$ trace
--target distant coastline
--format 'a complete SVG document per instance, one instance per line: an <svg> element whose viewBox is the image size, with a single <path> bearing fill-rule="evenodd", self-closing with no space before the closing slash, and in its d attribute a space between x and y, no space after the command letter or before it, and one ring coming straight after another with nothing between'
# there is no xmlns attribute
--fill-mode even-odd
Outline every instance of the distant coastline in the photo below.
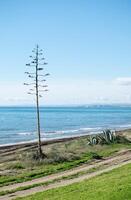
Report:
<svg viewBox="0 0 131 200"><path fill-rule="evenodd" d="M90 106L88 107L92 106L90 107L94 106L92 107L103 106L101 107L106 106L127 106L125 107L131 106L131 103L89 103L85 104L57 104L59 105L55 104L57 105L53 104L46 104L42 105L41 103L40 107L44 108L42 107L86 107ZM35 108L35 105L33 104L22 104L18 105L20 104L16 105L18 104L12 105L13 104L5 105L4 104L2 105L1 103L0 108L5 107L5 108L8 107L6 108L13 107L11 108L16 107L28 107L26 108L30 107L28 108L32 107Z"/></svg>

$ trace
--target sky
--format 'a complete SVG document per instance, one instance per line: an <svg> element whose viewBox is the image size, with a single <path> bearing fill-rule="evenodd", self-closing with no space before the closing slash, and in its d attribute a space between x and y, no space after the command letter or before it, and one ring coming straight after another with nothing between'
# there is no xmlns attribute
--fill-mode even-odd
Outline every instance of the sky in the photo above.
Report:
<svg viewBox="0 0 131 200"><path fill-rule="evenodd" d="M93 104L131 103L131 11L131 0L53 0L5 0L1 0L0 3L0 92L0 105L31 105L35 103L34 97L27 95L27 89L23 84L27 79L24 73L28 69L25 65L29 60L33 48L38 44L44 51L44 55L48 64L44 72L48 72L52 75L48 78L49 92L45 94L41 100L41 105L70 105Z"/></svg>

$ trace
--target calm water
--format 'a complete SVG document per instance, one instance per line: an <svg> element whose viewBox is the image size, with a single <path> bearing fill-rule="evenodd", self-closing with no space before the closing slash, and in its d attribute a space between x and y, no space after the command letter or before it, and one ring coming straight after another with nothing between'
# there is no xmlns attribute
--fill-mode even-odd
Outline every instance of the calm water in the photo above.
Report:
<svg viewBox="0 0 131 200"><path fill-rule="evenodd" d="M48 139L64 137L68 137L74 135L86 134L87 132L91 133L100 131L105 128L120 129L131 127L131 106L91 106L87 107L41 107L41 130L43 139ZM35 133L36 127L36 121L35 123L36 117L35 108L31 107L0 107L0 144L4 144L21 142L33 140L37 138L36 131Z"/></svg>

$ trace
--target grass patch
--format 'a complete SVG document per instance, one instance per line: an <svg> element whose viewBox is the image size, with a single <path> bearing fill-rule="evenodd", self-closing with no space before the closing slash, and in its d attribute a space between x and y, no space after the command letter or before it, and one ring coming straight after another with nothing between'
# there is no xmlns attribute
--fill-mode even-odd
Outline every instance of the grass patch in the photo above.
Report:
<svg viewBox="0 0 131 200"><path fill-rule="evenodd" d="M81 176L84 175L97 171L101 169L103 169L108 166L102 167L104 166L97 166L99 167L94 167L88 170L78 172L74 174L67 176L63 176L59 178L53 179L55 180L47 181L42 183L32 184L33 185L19 187L15 189L3 191L0 192L0 196L1 196L14 193L14 192L26 190L36 187L41 186L46 186L50 184L52 184L58 182L62 180L67 180L76 178Z"/></svg>
<svg viewBox="0 0 131 200"><path fill-rule="evenodd" d="M42 186L46 186L50 184L54 184L52 183L58 182L62 180L67 180L76 178L81 176L84 175L97 171L104 168L103 166L97 166L99 167L94 167L88 170L78 172L74 174L67 176L66 175L59 178L53 179L55 180L48 181L41 183L34 184L27 186L23 186L15 189L3 191L0 192L0 196L6 195L7 194L11 194L18 191L27 190L35 187Z"/></svg>
<svg viewBox="0 0 131 200"><path fill-rule="evenodd" d="M14 154L15 156L15 162L13 161L2 163L2 167L1 168L2 172L0 176L0 187L11 184L16 183L18 183L34 179L52 174L67 170L85 163L89 162L94 159L101 159L112 155L118 151L123 150L121 149L131 148L131 145L128 140L128 142L123 141L123 143L120 142L116 144L104 145L96 145L92 146L88 145L88 141L87 138L82 138L78 139L75 139L75 140L62 143L56 144L47 145L45 154L48 155L46 159L40 161L32 159L32 152L35 153L32 151L27 151Z"/></svg>
<svg viewBox="0 0 131 200"><path fill-rule="evenodd" d="M44 199L49 200L77 200L86 200L84 199L93 200L130 200L131 198L131 175L130 177L131 171L131 164L128 164L128 165L115 169L107 173L98 176L89 180L83 181L79 183L75 184L77 183L68 186L50 190L26 197L22 198L16 198L16 200L40 200Z"/></svg>

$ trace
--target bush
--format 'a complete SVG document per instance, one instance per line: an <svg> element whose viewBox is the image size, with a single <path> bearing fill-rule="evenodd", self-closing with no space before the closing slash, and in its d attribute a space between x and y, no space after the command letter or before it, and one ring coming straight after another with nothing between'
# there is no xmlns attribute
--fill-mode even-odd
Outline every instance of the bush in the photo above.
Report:
<svg viewBox="0 0 131 200"><path fill-rule="evenodd" d="M125 137L121 135L117 135L116 138L117 143L120 143L127 144L131 143L131 141L130 141Z"/></svg>
<svg viewBox="0 0 131 200"><path fill-rule="evenodd" d="M91 158L96 159L102 159L102 156L95 152L91 152Z"/></svg>
<svg viewBox="0 0 131 200"><path fill-rule="evenodd" d="M67 161L71 161L77 159L81 158L77 155L73 153L69 152L63 152L65 151L61 152L60 152L55 149L55 151L53 148L52 150L48 155L48 156L45 160L46 163L59 163Z"/></svg>

